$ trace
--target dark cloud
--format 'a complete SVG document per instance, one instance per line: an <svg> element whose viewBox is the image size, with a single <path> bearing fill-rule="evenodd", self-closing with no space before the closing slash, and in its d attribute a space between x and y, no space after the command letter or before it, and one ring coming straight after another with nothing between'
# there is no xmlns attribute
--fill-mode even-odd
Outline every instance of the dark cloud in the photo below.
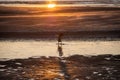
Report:
<svg viewBox="0 0 120 80"><path fill-rule="evenodd" d="M24 9L18 8L20 9L12 9L14 10L6 9L5 11L7 11L8 12L4 12L4 10L3 8L3 12L0 12L1 13L7 13L5 14L8 15L13 16L11 17L4 16L0 17L0 32L29 32L29 31L33 32L50 31L84 31L91 30L89 31L96 30L120 30L120 22L119 24L120 18L120 14L119 16L120 11L119 8L114 8L116 9L110 8L106 9L96 8L93 9L93 8L79 9L81 8L73 9L74 8L70 9L71 8L60 9L54 12L51 12L39 9ZM44 16L43 18L41 14L46 15L50 15L48 16ZM16 17L14 16L16 13ZM36 16L33 15L35 14ZM88 9L88 11L86 10ZM50 16L51 15L53 16ZM61 15L63 16L60 16Z"/></svg>
<svg viewBox="0 0 120 80"><path fill-rule="evenodd" d="M89 12L90 10L90 12L94 11L92 12L97 11L120 11L120 8L114 7L60 7L53 11L49 10L51 9L36 7L8 7L0 6L0 15L5 16L3 15L7 16L5 15L12 15L10 16L16 15L20 15L35 14L40 14L38 15L43 14L48 13L46 14L53 13L68 13L83 12Z"/></svg>

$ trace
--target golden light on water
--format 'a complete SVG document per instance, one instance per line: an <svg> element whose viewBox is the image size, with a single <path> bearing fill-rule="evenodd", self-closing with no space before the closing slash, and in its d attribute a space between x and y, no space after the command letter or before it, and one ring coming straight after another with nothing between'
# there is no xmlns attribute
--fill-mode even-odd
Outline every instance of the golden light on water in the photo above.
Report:
<svg viewBox="0 0 120 80"><path fill-rule="evenodd" d="M48 6L46 7L51 8L55 8L56 6L56 4L51 3L53 4L48 4Z"/></svg>

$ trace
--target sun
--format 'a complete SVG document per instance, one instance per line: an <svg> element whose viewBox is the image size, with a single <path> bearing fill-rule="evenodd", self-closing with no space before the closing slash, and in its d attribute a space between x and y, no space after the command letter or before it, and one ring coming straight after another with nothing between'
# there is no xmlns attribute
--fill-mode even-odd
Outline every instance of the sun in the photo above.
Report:
<svg viewBox="0 0 120 80"><path fill-rule="evenodd" d="M51 8L55 8L56 6L56 4L48 4L48 6L46 7Z"/></svg>

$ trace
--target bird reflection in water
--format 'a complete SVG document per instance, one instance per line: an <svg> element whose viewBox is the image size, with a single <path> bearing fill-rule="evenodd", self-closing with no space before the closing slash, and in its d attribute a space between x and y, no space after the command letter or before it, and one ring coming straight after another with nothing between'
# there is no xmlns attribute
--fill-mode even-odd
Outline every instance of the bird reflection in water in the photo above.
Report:
<svg viewBox="0 0 120 80"><path fill-rule="evenodd" d="M62 55L63 57L63 52L62 47L63 43L62 45L62 39L63 33L59 33L58 36L58 50L60 58Z"/></svg>
<svg viewBox="0 0 120 80"><path fill-rule="evenodd" d="M62 56L63 56L62 44L58 44L58 50L60 58Z"/></svg>
<svg viewBox="0 0 120 80"><path fill-rule="evenodd" d="M64 62L64 58L62 58L63 54L63 52L62 45L63 45L62 41L63 33L59 33L58 38L58 50L60 59L59 57L59 63L61 72L64 76L64 80L70 80L70 74L69 76L67 66Z"/></svg>

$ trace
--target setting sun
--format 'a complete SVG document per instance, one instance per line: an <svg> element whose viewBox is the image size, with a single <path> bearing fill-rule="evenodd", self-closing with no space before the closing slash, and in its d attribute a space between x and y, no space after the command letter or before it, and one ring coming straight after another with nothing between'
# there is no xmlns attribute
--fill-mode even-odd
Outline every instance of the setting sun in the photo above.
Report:
<svg viewBox="0 0 120 80"><path fill-rule="evenodd" d="M52 8L56 7L56 4L48 4L48 8Z"/></svg>

